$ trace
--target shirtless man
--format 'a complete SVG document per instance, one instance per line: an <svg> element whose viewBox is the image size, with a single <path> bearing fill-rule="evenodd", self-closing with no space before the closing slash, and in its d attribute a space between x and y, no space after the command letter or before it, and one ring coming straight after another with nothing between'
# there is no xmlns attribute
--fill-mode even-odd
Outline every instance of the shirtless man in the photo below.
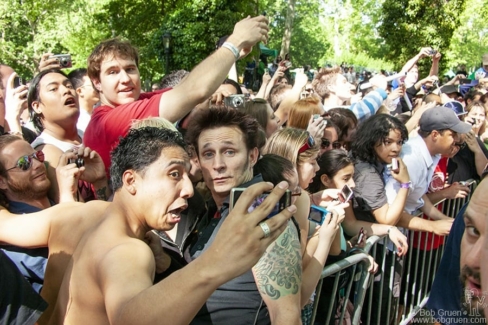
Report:
<svg viewBox="0 0 488 325"><path fill-rule="evenodd" d="M268 245L280 234L295 208L288 209L277 218L266 221L271 229L271 235L265 237L262 229L258 224L271 210L288 185L282 184L273 190L272 198L264 208L248 214L247 209L251 202L251 198L272 187L262 182L247 193L247 200L240 201L229 217L229 221L208 252L186 267L153 286L156 264L152 251L143 240L150 229L169 230L179 222L181 213L187 206L187 199L193 195L193 188L187 173L190 165L181 136L173 131L155 128L131 130L112 153L111 177L115 193L114 200L103 214L100 222L82 236L64 276L55 311L51 324L151 324L160 323L163 319L169 324L187 324L214 290L222 284L250 269L258 260Z"/></svg>

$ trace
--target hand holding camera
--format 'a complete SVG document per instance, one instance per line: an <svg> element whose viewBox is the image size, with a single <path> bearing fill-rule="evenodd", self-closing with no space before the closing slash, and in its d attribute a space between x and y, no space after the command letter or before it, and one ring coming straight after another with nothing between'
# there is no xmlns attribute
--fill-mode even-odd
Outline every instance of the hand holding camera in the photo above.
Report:
<svg viewBox="0 0 488 325"><path fill-rule="evenodd" d="M328 122L324 121L324 118L317 114L311 116L307 129L308 133L317 141L321 141L319 140L323 137L325 128L327 127L327 123Z"/></svg>
<svg viewBox="0 0 488 325"><path fill-rule="evenodd" d="M234 26L234 30L227 40L227 42L233 44L236 48L240 50L240 59L246 56L252 51L252 47L257 43L261 41L266 44L268 39L268 29L269 31L268 23L268 19L264 16L259 16L251 18L250 16L240 21Z"/></svg>
<svg viewBox="0 0 488 325"><path fill-rule="evenodd" d="M72 67L72 62L71 55L69 54L57 54L57 55L50 53L44 53L41 57L38 68L39 72L50 69L61 69L68 68Z"/></svg>

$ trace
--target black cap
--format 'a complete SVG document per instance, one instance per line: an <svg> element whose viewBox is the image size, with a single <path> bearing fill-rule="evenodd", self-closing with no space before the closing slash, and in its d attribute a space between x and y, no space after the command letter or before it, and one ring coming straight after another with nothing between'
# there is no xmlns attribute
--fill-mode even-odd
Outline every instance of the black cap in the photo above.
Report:
<svg viewBox="0 0 488 325"><path fill-rule="evenodd" d="M426 110L422 115L419 122L421 131L430 132L434 130L440 130L449 129L460 134L464 134L469 132L473 126L471 124L460 121L455 112L449 108L441 106L439 106Z"/></svg>

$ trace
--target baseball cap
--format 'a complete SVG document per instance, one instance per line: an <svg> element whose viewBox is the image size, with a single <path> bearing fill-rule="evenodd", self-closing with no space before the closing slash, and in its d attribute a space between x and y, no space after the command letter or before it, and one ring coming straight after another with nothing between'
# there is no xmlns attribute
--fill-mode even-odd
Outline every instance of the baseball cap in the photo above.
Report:
<svg viewBox="0 0 488 325"><path fill-rule="evenodd" d="M455 85L445 85L440 88L441 92L446 94L457 93L460 95L461 95L459 91L457 86Z"/></svg>
<svg viewBox="0 0 488 325"><path fill-rule="evenodd" d="M449 108L455 112L457 116L461 116L462 115L467 114L467 112L461 102L452 100L454 101L452 101L446 102L443 106Z"/></svg>
<svg viewBox="0 0 488 325"><path fill-rule="evenodd" d="M440 130L449 129L460 134L468 133L473 126L460 120L454 111L447 107L437 106L432 108L425 111L422 115L420 119L419 124L421 130L426 132L430 132L434 130Z"/></svg>
<svg viewBox="0 0 488 325"><path fill-rule="evenodd" d="M488 53L484 54L482 57L482 61L483 65L488 65Z"/></svg>

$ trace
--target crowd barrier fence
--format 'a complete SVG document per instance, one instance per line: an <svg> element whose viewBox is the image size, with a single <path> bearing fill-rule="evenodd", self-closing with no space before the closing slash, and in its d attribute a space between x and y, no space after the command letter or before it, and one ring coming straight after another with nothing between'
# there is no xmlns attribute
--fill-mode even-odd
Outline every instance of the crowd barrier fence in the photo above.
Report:
<svg viewBox="0 0 488 325"><path fill-rule="evenodd" d="M366 245L362 251L325 267L315 292L314 306L311 324L344 325L348 324L357 325L378 325L397 324L404 325L409 324L418 311L427 303L430 290L432 284L443 253L446 237L435 236L431 233L408 231L409 250L404 257L398 257L387 237L372 236L368 238ZM468 202L477 184L474 180L466 182L471 190L470 194L464 198L442 200L434 204L451 218L455 218L464 204ZM323 283L326 278L333 279L333 286L329 297L321 297ZM379 271L373 275L368 272L369 261L367 253L372 255L377 263ZM328 298L326 310L318 310L318 300ZM351 303L338 302L336 298L339 292ZM317 322L316 317L318 312L326 315L324 322ZM346 278L346 283L339 285L341 279ZM424 217L421 212L417 216Z"/></svg>

